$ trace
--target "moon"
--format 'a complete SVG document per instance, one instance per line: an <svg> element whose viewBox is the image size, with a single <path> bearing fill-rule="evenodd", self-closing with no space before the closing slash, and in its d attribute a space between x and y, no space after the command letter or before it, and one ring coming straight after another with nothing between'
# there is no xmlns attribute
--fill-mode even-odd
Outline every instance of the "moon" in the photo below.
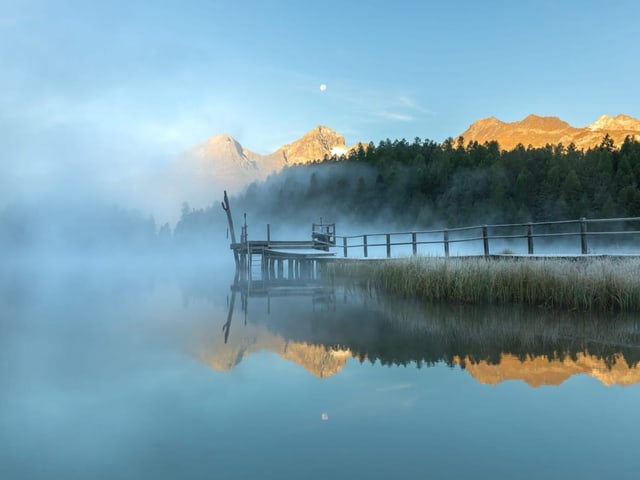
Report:
<svg viewBox="0 0 640 480"><path fill-rule="evenodd" d="M326 91L327 87L327 85L323 83L324 84L321 84L319 88L322 92Z"/></svg>

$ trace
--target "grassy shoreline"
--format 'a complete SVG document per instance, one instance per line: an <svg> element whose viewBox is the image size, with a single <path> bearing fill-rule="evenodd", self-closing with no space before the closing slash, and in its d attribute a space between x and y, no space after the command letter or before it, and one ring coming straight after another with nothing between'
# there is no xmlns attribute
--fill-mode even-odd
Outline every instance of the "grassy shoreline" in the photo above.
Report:
<svg viewBox="0 0 640 480"><path fill-rule="evenodd" d="M419 256L399 259L364 261L332 261L325 266L329 278L355 281L363 286L406 298L414 298L427 301L460 304L519 304L554 309L587 312L640 312L640 259L635 257L585 258L568 259L515 257L493 258L451 258Z"/></svg>

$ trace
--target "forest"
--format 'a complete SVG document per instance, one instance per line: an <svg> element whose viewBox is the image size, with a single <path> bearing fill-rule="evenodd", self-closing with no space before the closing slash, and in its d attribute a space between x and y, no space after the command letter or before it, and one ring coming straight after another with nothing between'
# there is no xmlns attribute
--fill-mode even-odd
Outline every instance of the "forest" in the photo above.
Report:
<svg viewBox="0 0 640 480"><path fill-rule="evenodd" d="M548 145L542 148L525 147L521 145L510 151L501 150L497 142L470 142L465 147L464 138L449 139L441 144L417 138L411 143L404 140L385 140L377 144L361 145L347 156L327 158L312 164L292 166L260 183L253 184L236 200L244 211L251 211L260 218L294 221L310 221L322 215L326 219L418 229L433 227L452 227L493 223L512 223L587 218L640 217L640 142L628 137L618 149L609 136L605 136L599 146L585 151L576 149L574 145ZM185 225L196 212L185 212L182 221Z"/></svg>

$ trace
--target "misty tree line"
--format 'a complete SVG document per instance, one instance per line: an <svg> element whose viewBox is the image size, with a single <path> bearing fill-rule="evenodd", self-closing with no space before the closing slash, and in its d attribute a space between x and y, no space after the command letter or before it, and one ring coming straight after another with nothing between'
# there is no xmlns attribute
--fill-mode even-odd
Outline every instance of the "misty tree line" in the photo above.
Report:
<svg viewBox="0 0 640 480"><path fill-rule="evenodd" d="M53 202L41 202L15 203L0 209L0 253L43 251L81 252L120 251L137 253L154 252L168 253L184 247L190 248L198 244L213 249L214 241L218 245L226 230L226 220L219 205L215 211L213 206L203 209L191 209L186 201L182 207L181 218L173 229L167 222L160 226L152 215L148 215L136 209L110 204L90 202Z"/></svg>
<svg viewBox="0 0 640 480"><path fill-rule="evenodd" d="M310 164L290 167L261 184L252 184L238 200L242 209L257 210L258 216L288 220L304 221L319 216L370 223L376 220L391 225L418 228L437 226L455 227L485 223L512 223L586 218L607 218L640 215L640 142L628 137L618 150L607 134L599 146L583 151L574 146L550 145L539 148L519 146L509 151L502 151L496 141L483 143L471 142L465 146L463 138L449 139L441 144L417 138L411 143L404 140L384 140L377 145L360 146L346 156L329 158Z"/></svg>
<svg viewBox="0 0 640 480"><path fill-rule="evenodd" d="M137 210L124 208L118 206L90 204L85 205L52 203L39 205L27 204L12 204L0 211L0 247L4 251L59 250L76 252L102 250L129 249L145 250L169 245L172 233L169 224L157 226L153 216L143 214Z"/></svg>

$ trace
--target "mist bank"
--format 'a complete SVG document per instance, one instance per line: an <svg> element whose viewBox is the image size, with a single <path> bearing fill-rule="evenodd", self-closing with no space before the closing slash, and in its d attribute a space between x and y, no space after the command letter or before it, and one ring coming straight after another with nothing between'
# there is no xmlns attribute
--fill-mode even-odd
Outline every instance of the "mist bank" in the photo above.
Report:
<svg viewBox="0 0 640 480"><path fill-rule="evenodd" d="M58 199L47 201L15 202L0 209L0 259L51 263L57 258L62 262L83 261L97 263L115 261L119 258L135 257L139 263L146 258L152 262L173 260L188 261L190 257L193 261L214 260L220 257L231 257L229 251L223 247L229 244L226 235L226 220L221 208L218 216L210 215L205 225L200 225L194 230L180 221L173 227L168 223L158 224L153 216L139 209L85 196L62 200Z"/></svg>

